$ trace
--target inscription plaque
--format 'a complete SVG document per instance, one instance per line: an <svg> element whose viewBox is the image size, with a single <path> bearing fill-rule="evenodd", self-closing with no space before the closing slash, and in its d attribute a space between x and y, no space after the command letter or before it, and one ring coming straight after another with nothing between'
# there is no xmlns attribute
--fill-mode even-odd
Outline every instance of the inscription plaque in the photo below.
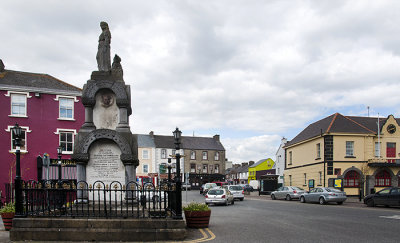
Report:
<svg viewBox="0 0 400 243"><path fill-rule="evenodd" d="M107 184L109 184L114 181L118 181L124 184L125 182L125 171L124 166L120 158L121 151L117 145L113 143L103 142L99 141L92 145L90 149L90 159L87 168L87 173L88 183L92 184L96 181L102 181Z"/></svg>

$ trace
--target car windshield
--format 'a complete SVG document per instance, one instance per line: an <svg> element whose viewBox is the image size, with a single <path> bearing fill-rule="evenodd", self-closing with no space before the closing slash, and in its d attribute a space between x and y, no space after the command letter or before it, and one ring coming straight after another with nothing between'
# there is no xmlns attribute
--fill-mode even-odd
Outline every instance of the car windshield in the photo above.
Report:
<svg viewBox="0 0 400 243"><path fill-rule="evenodd" d="M207 193L210 195L221 195L225 192L222 190L211 190Z"/></svg>
<svg viewBox="0 0 400 243"><path fill-rule="evenodd" d="M295 190L299 190L303 191L305 189L297 187L291 187Z"/></svg>
<svg viewBox="0 0 400 243"><path fill-rule="evenodd" d="M331 192L341 192L341 191L335 188L326 188L326 191Z"/></svg>
<svg viewBox="0 0 400 243"><path fill-rule="evenodd" d="M210 188L218 186L214 183L210 184L206 184L205 188Z"/></svg>
<svg viewBox="0 0 400 243"><path fill-rule="evenodd" d="M242 190L244 189L240 186L230 186L229 189L232 190Z"/></svg>

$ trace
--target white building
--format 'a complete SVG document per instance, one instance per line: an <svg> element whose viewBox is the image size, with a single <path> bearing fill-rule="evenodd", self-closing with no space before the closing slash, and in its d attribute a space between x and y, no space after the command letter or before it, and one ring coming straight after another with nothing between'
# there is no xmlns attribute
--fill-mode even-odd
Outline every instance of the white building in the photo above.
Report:
<svg viewBox="0 0 400 243"><path fill-rule="evenodd" d="M283 137L281 140L281 143L276 153L275 165L276 167L276 175L279 175L278 180L278 185L283 185L284 181L283 172L284 174L285 164L285 149L283 148L285 145L287 141L287 139Z"/></svg>

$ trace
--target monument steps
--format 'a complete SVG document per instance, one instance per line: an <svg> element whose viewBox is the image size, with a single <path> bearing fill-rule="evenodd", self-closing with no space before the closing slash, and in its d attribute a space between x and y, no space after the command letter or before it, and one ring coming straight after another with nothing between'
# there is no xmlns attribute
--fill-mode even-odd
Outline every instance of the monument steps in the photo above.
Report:
<svg viewBox="0 0 400 243"><path fill-rule="evenodd" d="M40 241L130 241L156 241L183 240L186 235L186 226L184 220L164 219L82 219L60 218L15 218L13 222L13 227L10 233L10 240L15 241L33 240Z"/></svg>

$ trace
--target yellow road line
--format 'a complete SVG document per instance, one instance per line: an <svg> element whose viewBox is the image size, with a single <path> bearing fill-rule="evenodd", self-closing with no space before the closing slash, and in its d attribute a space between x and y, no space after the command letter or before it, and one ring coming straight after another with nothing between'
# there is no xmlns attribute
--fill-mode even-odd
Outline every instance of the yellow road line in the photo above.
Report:
<svg viewBox="0 0 400 243"><path fill-rule="evenodd" d="M205 230L209 233L207 234L203 229L199 229L200 233L204 236L201 238L193 240L183 241L181 242L188 243L193 243L204 242L212 240L216 238L215 234L210 230L208 229L210 228L205 228Z"/></svg>

